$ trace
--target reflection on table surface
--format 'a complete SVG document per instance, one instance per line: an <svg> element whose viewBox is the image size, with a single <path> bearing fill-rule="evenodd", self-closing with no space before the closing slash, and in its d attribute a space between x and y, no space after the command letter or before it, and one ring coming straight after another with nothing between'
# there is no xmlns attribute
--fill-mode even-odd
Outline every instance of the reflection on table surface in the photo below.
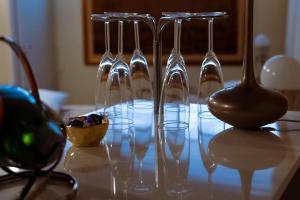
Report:
<svg viewBox="0 0 300 200"><path fill-rule="evenodd" d="M191 119L189 129L178 128L174 127L161 130L153 127L153 114L135 114L135 118L139 119L135 127L128 128L111 126L103 142L99 147L78 149L67 144L64 162L64 169L76 177L79 182L79 187L78 199L207 199L279 199L298 166L300 145L300 137L297 132L300 126L295 123L288 123L282 122L269 125L261 130L246 131L235 129L214 118L198 118L196 114L196 105L191 105ZM295 130L289 133L289 129ZM154 134L159 135L157 139Z"/></svg>
<svg viewBox="0 0 300 200"><path fill-rule="evenodd" d="M65 155L57 169L75 176L79 183L79 188L77 199L84 200L107 199L197 199L211 200L258 199L279 199L295 172L299 168L300 146L300 124L287 122L280 122L269 125L258 131L244 131L235 129L214 118L198 118L196 113L197 109L196 105L191 105L190 127L186 129L173 127L161 130L154 127L153 113L146 110L135 114L136 124L132 127L111 125L104 139L99 146L88 148L76 148L68 141L65 150ZM296 119L300 119L300 113L291 113L284 117ZM53 199L49 193L49 199Z"/></svg>

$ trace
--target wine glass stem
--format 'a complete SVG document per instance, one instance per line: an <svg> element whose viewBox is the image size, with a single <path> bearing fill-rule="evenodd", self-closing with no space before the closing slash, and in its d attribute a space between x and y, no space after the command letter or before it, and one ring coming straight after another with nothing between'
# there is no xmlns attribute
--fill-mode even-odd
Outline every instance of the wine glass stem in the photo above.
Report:
<svg viewBox="0 0 300 200"><path fill-rule="evenodd" d="M140 46L139 31L139 26L138 21L134 21L134 26L135 40L135 48L136 50L140 50Z"/></svg>
<svg viewBox="0 0 300 200"><path fill-rule="evenodd" d="M109 22L105 22L105 50L106 52L110 52L110 35Z"/></svg>
<svg viewBox="0 0 300 200"><path fill-rule="evenodd" d="M209 19L208 22L209 22L208 25L209 34L207 35L209 35L208 42L208 48L209 52L213 52L213 25L214 21L213 19Z"/></svg>
<svg viewBox="0 0 300 200"><path fill-rule="evenodd" d="M179 54L180 53L180 49L181 35L181 28L182 20L180 19L176 19L174 23L174 52L175 54Z"/></svg>
<svg viewBox="0 0 300 200"><path fill-rule="evenodd" d="M121 55L123 54L123 21L119 21L118 24L118 54Z"/></svg>

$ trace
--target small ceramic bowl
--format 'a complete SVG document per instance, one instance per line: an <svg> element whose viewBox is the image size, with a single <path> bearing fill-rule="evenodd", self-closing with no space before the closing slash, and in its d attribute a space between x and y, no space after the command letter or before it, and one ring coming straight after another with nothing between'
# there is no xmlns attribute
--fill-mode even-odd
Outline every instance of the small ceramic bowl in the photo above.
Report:
<svg viewBox="0 0 300 200"><path fill-rule="evenodd" d="M79 147L91 147L99 145L100 141L102 140L105 135L108 128L109 123L110 122L106 119L102 121L102 124L86 127L77 127L67 126L67 136L74 146Z"/></svg>

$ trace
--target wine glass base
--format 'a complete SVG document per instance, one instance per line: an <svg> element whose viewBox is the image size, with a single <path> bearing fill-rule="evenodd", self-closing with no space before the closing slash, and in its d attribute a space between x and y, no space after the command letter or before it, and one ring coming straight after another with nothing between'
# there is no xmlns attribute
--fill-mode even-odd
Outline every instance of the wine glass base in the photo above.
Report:
<svg viewBox="0 0 300 200"><path fill-rule="evenodd" d="M182 121L178 121L174 120L174 121L169 120L165 122L164 122L159 125L159 128L166 130L179 129L188 129L189 127L189 123Z"/></svg>
<svg viewBox="0 0 300 200"><path fill-rule="evenodd" d="M207 104L198 104L198 118L210 119L214 119L216 118L209 110L207 106Z"/></svg>
<svg viewBox="0 0 300 200"><path fill-rule="evenodd" d="M143 184L144 185L136 185L133 189L134 193L141 194L147 194L151 193L151 189L147 186Z"/></svg>
<svg viewBox="0 0 300 200"><path fill-rule="evenodd" d="M213 116L211 112L207 111L202 111L204 112L199 112L198 115L199 118L210 119L215 119L216 117L214 115Z"/></svg>
<svg viewBox="0 0 300 200"><path fill-rule="evenodd" d="M179 191L174 188L171 189L167 191L167 195L171 197L179 197L183 198L189 195L190 194L190 190L189 190L185 188L184 188Z"/></svg>

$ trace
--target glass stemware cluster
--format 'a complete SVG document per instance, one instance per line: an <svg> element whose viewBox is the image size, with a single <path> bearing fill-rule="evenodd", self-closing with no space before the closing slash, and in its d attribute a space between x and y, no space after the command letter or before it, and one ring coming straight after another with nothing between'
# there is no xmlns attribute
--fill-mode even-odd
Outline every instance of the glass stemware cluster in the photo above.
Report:
<svg viewBox="0 0 300 200"><path fill-rule="evenodd" d="M189 123L190 108L189 95L189 83L188 76L184 59L180 51L181 25L183 20L191 18L196 15L199 17L199 13L191 13L169 12L162 14L174 22L174 47L168 59L164 77L160 100L159 115L159 122L162 127L171 126L188 127ZM213 25L214 19L207 16L202 16L201 19L208 20L208 28L209 32L208 41L208 51L206 54L200 70L200 75L198 89L198 112L200 117L211 118L213 117L208 110L207 105L208 99L210 95L224 87L223 75L220 63L216 55L213 50Z"/></svg>
<svg viewBox="0 0 300 200"><path fill-rule="evenodd" d="M123 50L123 29L124 23L128 17L137 16L137 13L115 13L110 12L103 15L109 17L105 24L105 53L102 58L98 69L96 87L96 97L95 97L97 109L104 105L105 112L108 113L110 124L109 129L105 137L104 142L111 165L112 199L117 199L116 188L119 182L122 189L123 187L123 199L128 199L127 194L132 180L135 156L138 159L139 177L134 189L137 193L145 193L150 192L150 188L145 183L142 172L143 168L143 160L150 144L152 140L153 108L153 94L152 85L149 74L148 63L140 48L139 29L139 25L137 19L133 21L134 26L135 48L129 66L126 62ZM114 60L112 56L109 45L109 29L110 17L114 18L114 21L118 21L118 52Z"/></svg>
<svg viewBox="0 0 300 200"><path fill-rule="evenodd" d="M152 85L149 74L148 63L140 48L139 29L139 22L138 18L134 18L128 19L133 16L143 16L136 13L120 13L114 12L103 14L108 17L105 23L105 53L102 58L98 68L96 87L96 95L95 99L97 108L105 107L105 112L109 113L110 122L116 124L132 124L135 120L133 112L140 110L146 109L153 112L153 94ZM181 28L183 20L188 20L194 17L200 19L208 20L208 27L209 31L208 42L208 49L201 67L198 89L198 112L200 117L212 117L206 106L208 99L211 94L224 87L223 76L220 63L216 55L213 50L213 25L215 17L224 16L224 13L208 13L193 13L171 12L166 12L161 14L170 21L174 22L174 47L168 59L160 95L159 110L159 123L160 127L188 127L190 114L190 96L188 75L185 62L180 50L181 36ZM126 62L123 52L123 25L124 21L133 21L134 27L135 48L129 66ZM118 21L118 53L114 60L110 52L109 29L110 17L115 17L113 21Z"/></svg>
<svg viewBox="0 0 300 200"><path fill-rule="evenodd" d="M104 141L111 167L112 187L112 199L117 199L116 189L118 182L123 190L123 199L128 199L128 192L133 175L135 158L138 162L138 177L133 189L137 194L146 194L152 191L151 185L147 184L146 172L143 176L143 161L154 138L153 131L154 112L152 84L150 78L147 60L141 51L139 33L139 21L134 18L134 20L126 20L130 17L139 15L136 13L103 13L108 17L105 23L105 52L101 60L97 74L95 102L97 109L104 107L109 116L110 127L105 137ZM174 24L174 47L167 61L160 98L159 109L160 142L163 150L163 164L167 172L164 177L169 196L175 196L181 199L188 191L186 183L190 161L190 140L189 125L190 119L189 80L185 62L181 52L181 28L184 20L190 19L195 13L166 12L162 15ZM208 20L209 30L208 49L201 67L198 91L198 113L202 120L206 120L213 116L209 114L206 104L210 95L224 86L221 66L213 50L213 24L214 18L196 17ZM123 27L125 21L132 21L134 26L135 49L128 65L123 52ZM198 138L200 153L208 174L209 181L217 166L210 157L206 149L203 131L201 130ZM109 25L111 21L109 16L118 22L118 53L114 59L110 51Z"/></svg>
<svg viewBox="0 0 300 200"><path fill-rule="evenodd" d="M108 113L111 124L124 125L131 125L134 121L134 111L140 109L153 109L153 97L152 84L150 79L147 61L140 48L139 35L138 21L134 21L135 49L131 59L130 65L127 64L123 52L123 30L124 20L118 20L118 53L114 59L110 52L109 33L109 26L110 20L108 19L105 23L105 47L106 51L102 57L97 74L95 102L97 109L105 106L105 112ZM109 12L104 14L104 16L111 17L116 17L122 19L126 19L127 17L137 15L137 13L125 13Z"/></svg>

